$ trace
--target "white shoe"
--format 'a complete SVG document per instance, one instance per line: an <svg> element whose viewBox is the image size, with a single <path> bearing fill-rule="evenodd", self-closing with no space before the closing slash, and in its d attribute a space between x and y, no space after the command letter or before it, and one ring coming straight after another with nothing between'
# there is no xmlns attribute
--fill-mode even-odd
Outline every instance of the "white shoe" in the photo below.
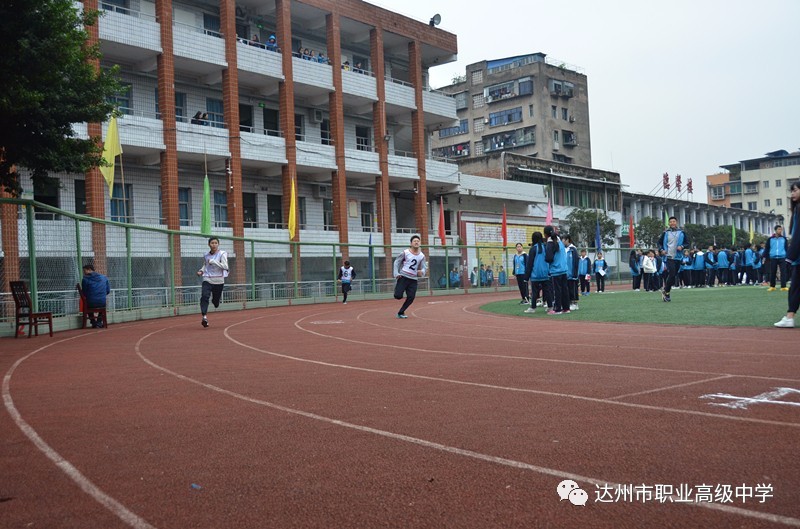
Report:
<svg viewBox="0 0 800 529"><path fill-rule="evenodd" d="M534 308L530 307L523 312L526 313L530 313L528 314L534 313L536 312Z"/></svg>
<svg viewBox="0 0 800 529"><path fill-rule="evenodd" d="M578 305L574 304L571 304L569 310L572 311L578 310Z"/></svg>
<svg viewBox="0 0 800 529"><path fill-rule="evenodd" d="M785 316L780 320L780 321L774 324L775 327L784 328L793 328L795 327L794 318L789 318Z"/></svg>

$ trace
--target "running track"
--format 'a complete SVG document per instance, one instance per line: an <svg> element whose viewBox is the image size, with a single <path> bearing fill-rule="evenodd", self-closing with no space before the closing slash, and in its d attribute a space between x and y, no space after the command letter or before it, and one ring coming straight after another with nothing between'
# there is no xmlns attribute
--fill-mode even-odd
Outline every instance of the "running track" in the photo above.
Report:
<svg viewBox="0 0 800 529"><path fill-rule="evenodd" d="M398 303L393 300L312 305L211 313L211 328L202 329L197 316L116 324L105 330L70 331L32 339L3 339L0 354L4 411L0 416L0 528L328 528L735 527L800 527L800 392L800 333L790 330L583 323L557 318L514 318L481 313L479 306L510 294L418 298L405 321L394 318ZM681 504L678 495L654 499L656 486L756 487L771 484L771 497ZM599 503L599 489L605 485L648 485L652 495ZM570 478L589 494L585 507L558 498L557 485ZM758 397L755 401L700 397L712 394Z"/></svg>

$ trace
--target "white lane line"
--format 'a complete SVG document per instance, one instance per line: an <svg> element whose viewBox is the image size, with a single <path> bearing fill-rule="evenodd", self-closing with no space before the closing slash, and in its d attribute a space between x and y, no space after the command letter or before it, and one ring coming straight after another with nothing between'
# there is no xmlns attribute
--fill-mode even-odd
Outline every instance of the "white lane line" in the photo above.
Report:
<svg viewBox="0 0 800 529"><path fill-rule="evenodd" d="M742 397L721 393L704 395L699 398L705 399L728 399L732 401L728 403L708 403L715 406L727 407L734 409L747 409L750 404L774 404L800 407L800 402L786 401L776 400L786 395L793 394L800 394L800 390L792 388L775 388L775 390L757 395L753 397Z"/></svg>
<svg viewBox="0 0 800 529"><path fill-rule="evenodd" d="M139 339L135 346L137 355L146 363L156 369L180 379L200 386L212 391L251 403L290 414L354 430L443 452L486 462L529 471L562 479L571 479L578 482L587 482L601 487L605 485L615 488L623 486L610 481L580 475L514 460L447 445L423 439L344 421L289 407L240 394L181 374L159 365L145 357L141 350L141 344L149 337L162 331L155 331ZM776 514L749 510L743 508L711 503L687 503L687 505L719 511L729 514L742 516L800 528L800 519ZM229 337L228 330L244 322L240 322L226 328L224 332L232 341L247 348L254 349ZM267 353L283 357L287 356L274 353Z"/></svg>
<svg viewBox="0 0 800 529"><path fill-rule="evenodd" d="M607 398L610 400L614 400L637 396L670 390L714 381L733 378L737 378L732 375L726 375L724 376L714 377L695 381L658 388L625 394Z"/></svg>
<svg viewBox="0 0 800 529"><path fill-rule="evenodd" d="M44 441L41 437L23 418L15 406L11 395L10 384L13 373L24 361L41 351L59 344L95 333L85 333L76 336L56 341L42 347L17 360L4 376L2 387L2 394L5 407L17 426L30 441L83 491L128 525L136 529L156 529L153 526L127 508L121 503L106 493L85 476L79 470Z"/></svg>

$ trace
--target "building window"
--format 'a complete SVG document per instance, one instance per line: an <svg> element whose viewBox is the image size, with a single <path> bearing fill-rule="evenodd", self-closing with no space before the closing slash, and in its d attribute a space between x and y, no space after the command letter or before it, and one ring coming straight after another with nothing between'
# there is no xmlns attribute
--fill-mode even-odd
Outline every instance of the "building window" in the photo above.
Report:
<svg viewBox="0 0 800 529"><path fill-rule="evenodd" d="M296 141L305 141L304 134L304 116L301 114L295 114L295 137Z"/></svg>
<svg viewBox="0 0 800 529"><path fill-rule="evenodd" d="M282 196L278 195L268 194L267 196L268 228L275 229L283 228L282 203Z"/></svg>
<svg viewBox="0 0 800 529"><path fill-rule="evenodd" d="M770 203L770 199L764 199L764 207L768 208L771 207Z"/></svg>
<svg viewBox="0 0 800 529"><path fill-rule="evenodd" d="M257 197L255 193L246 193L242 192L243 226L249 228L258 228L257 213Z"/></svg>
<svg viewBox="0 0 800 529"><path fill-rule="evenodd" d="M783 199L780 198L776 199L776 206L782 206L782 200Z"/></svg>
<svg viewBox="0 0 800 529"><path fill-rule="evenodd" d="M227 198L227 193L224 191L214 191L214 205L213 203L214 211L214 223L215 227L229 227L228 217Z"/></svg>
<svg viewBox="0 0 800 529"><path fill-rule="evenodd" d="M332 140L330 128L330 119L323 119L320 125L321 133L321 143L324 145L332 145Z"/></svg>
<svg viewBox="0 0 800 529"><path fill-rule="evenodd" d="M186 105L187 97L186 93L176 92L175 95L175 99L176 121L185 121L187 115L187 110Z"/></svg>
<svg viewBox="0 0 800 529"><path fill-rule="evenodd" d="M443 158L448 158L467 157L470 153L470 142L464 142L459 144L450 146L433 149L432 152L434 157Z"/></svg>
<svg viewBox="0 0 800 529"><path fill-rule="evenodd" d="M355 127L356 141L356 146L357 150L364 151L372 151L371 142L372 131L370 127L357 126Z"/></svg>
<svg viewBox="0 0 800 529"><path fill-rule="evenodd" d="M444 138L456 135L465 134L469 132L469 127L467 118L460 121L459 126L445 128L439 130L439 138Z"/></svg>
<svg viewBox="0 0 800 529"><path fill-rule="evenodd" d="M489 114L489 126L500 126L522 121L522 107L517 107L515 108L501 111Z"/></svg>
<svg viewBox="0 0 800 529"><path fill-rule="evenodd" d="M476 94L472 96L473 100L473 108L480 108L484 106L485 104L485 100L483 95L482 93L480 94Z"/></svg>
<svg viewBox="0 0 800 529"><path fill-rule="evenodd" d="M455 95L456 109L458 110L462 109L466 109L468 105L468 92L461 92L456 94Z"/></svg>
<svg viewBox="0 0 800 529"><path fill-rule="evenodd" d="M529 105L529 117L534 117L534 105L530 104L532 105Z"/></svg>
<svg viewBox="0 0 800 529"><path fill-rule="evenodd" d="M374 216L373 206L373 202L361 202L361 224L363 232L371 232L374 224L373 216Z"/></svg>
<svg viewBox="0 0 800 529"><path fill-rule="evenodd" d="M219 16L214 15L207 13L203 14L204 29L206 34L211 36L222 37L220 30L221 25Z"/></svg>
<svg viewBox="0 0 800 529"><path fill-rule="evenodd" d="M333 213L333 199L323 199L323 222L324 224L323 229L326 231L334 231L336 227L334 224Z"/></svg>
<svg viewBox="0 0 800 529"><path fill-rule="evenodd" d="M731 183L729 187L729 193L732 195L737 194L741 194L741 183Z"/></svg>
<svg viewBox="0 0 800 529"><path fill-rule="evenodd" d="M191 225L191 189L188 187L178 187L178 202L179 222L181 226L187 226Z"/></svg>
<svg viewBox="0 0 800 529"><path fill-rule="evenodd" d="M769 187L769 182L770 181L767 180L763 181L763 187L764 189L768 189Z"/></svg>
<svg viewBox="0 0 800 529"><path fill-rule="evenodd" d="M562 107L561 110L561 116L562 120L567 121L568 119L568 109Z"/></svg>
<svg viewBox="0 0 800 529"><path fill-rule="evenodd" d="M263 108L264 134L271 136L280 136L279 112L277 109Z"/></svg>
<svg viewBox="0 0 800 529"><path fill-rule="evenodd" d="M555 119L557 119L557 106L551 106L551 117Z"/></svg>
<svg viewBox="0 0 800 529"><path fill-rule="evenodd" d="M241 132L254 132L253 115L253 105L247 105L239 104L239 124Z"/></svg>
<svg viewBox="0 0 800 529"><path fill-rule="evenodd" d="M748 210L752 211L756 211L757 209L757 203L756 201L752 201L747 203L748 205Z"/></svg>
<svg viewBox="0 0 800 529"><path fill-rule="evenodd" d="M74 183L75 207L75 213L78 214L85 215L87 212L86 201L86 193L85 180L75 180Z"/></svg>
<svg viewBox="0 0 800 529"><path fill-rule="evenodd" d="M519 80L518 90L520 95L530 95L534 93L533 78L524 78Z"/></svg>
<svg viewBox="0 0 800 529"><path fill-rule="evenodd" d="M513 81L490 86L484 89L484 96L487 103L509 98L516 97L514 86L515 83Z"/></svg>
<svg viewBox="0 0 800 529"><path fill-rule="evenodd" d="M224 128L224 108L222 100L213 98L206 98L206 110L208 114L208 121L207 125L219 128Z"/></svg>
<svg viewBox="0 0 800 529"><path fill-rule="evenodd" d="M725 198L724 186L715 186L711 188L711 196L712 200L721 200Z"/></svg>
<svg viewBox="0 0 800 529"><path fill-rule="evenodd" d="M484 83L483 82L483 73L482 69L477 71L473 71L471 74L471 81L473 85L480 84Z"/></svg>
<svg viewBox="0 0 800 529"><path fill-rule="evenodd" d="M59 209L59 191L60 187L59 180L52 178L46 178L42 181L34 181L34 200ZM59 216L47 210L36 207L34 210L36 219L49 220L58 220Z"/></svg>
<svg viewBox="0 0 800 529"><path fill-rule="evenodd" d="M555 143L558 143L559 141L559 132L560 131L557 130L553 131L553 139Z"/></svg>
<svg viewBox="0 0 800 529"><path fill-rule="evenodd" d="M477 157L484 154L484 145L482 141L478 141L474 142L474 153Z"/></svg>
<svg viewBox="0 0 800 529"><path fill-rule="evenodd" d="M126 184L123 189L122 184L114 183L112 195L110 202L110 212L112 221L125 222L133 222L132 201L132 184Z"/></svg>
<svg viewBox="0 0 800 529"><path fill-rule="evenodd" d="M479 117L481 118L475 118L473 121L473 129L475 133L479 133L483 131L485 127L485 122L483 117Z"/></svg>
<svg viewBox="0 0 800 529"><path fill-rule="evenodd" d="M750 183L745 183L745 193L750 194L759 192L758 191L758 183L756 182L748 182Z"/></svg>
<svg viewBox="0 0 800 529"><path fill-rule="evenodd" d="M306 205L306 197L297 197L298 203L297 211L298 215L298 219L297 220L299 229L306 229L306 214L307 210Z"/></svg>
<svg viewBox="0 0 800 529"><path fill-rule="evenodd" d="M778 179L776 180L775 181L775 186L776 188L781 187L781 181L782 180Z"/></svg>
<svg viewBox="0 0 800 529"><path fill-rule="evenodd" d="M123 114L128 115L132 114L132 87L131 83L120 83L120 90L114 95L107 98L108 102L116 106L118 111Z"/></svg>

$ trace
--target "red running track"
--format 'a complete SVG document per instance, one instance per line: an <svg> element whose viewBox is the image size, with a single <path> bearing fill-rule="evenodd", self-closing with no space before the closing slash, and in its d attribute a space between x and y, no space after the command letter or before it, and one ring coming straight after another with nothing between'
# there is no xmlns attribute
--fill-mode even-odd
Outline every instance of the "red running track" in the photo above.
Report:
<svg viewBox="0 0 800 529"><path fill-rule="evenodd" d="M590 323L498 316L480 312L479 305L509 294L418 298L405 321L395 319L395 300L316 305L212 313L210 329L202 329L197 316L116 324L105 330L70 331L29 340L3 339L0 357L5 411L0 417L0 527L92 528L396 528L665 527L800 527L800 350L793 330ZM585 491L586 505L579 505L580 491L562 501L557 486L569 478Z"/></svg>

